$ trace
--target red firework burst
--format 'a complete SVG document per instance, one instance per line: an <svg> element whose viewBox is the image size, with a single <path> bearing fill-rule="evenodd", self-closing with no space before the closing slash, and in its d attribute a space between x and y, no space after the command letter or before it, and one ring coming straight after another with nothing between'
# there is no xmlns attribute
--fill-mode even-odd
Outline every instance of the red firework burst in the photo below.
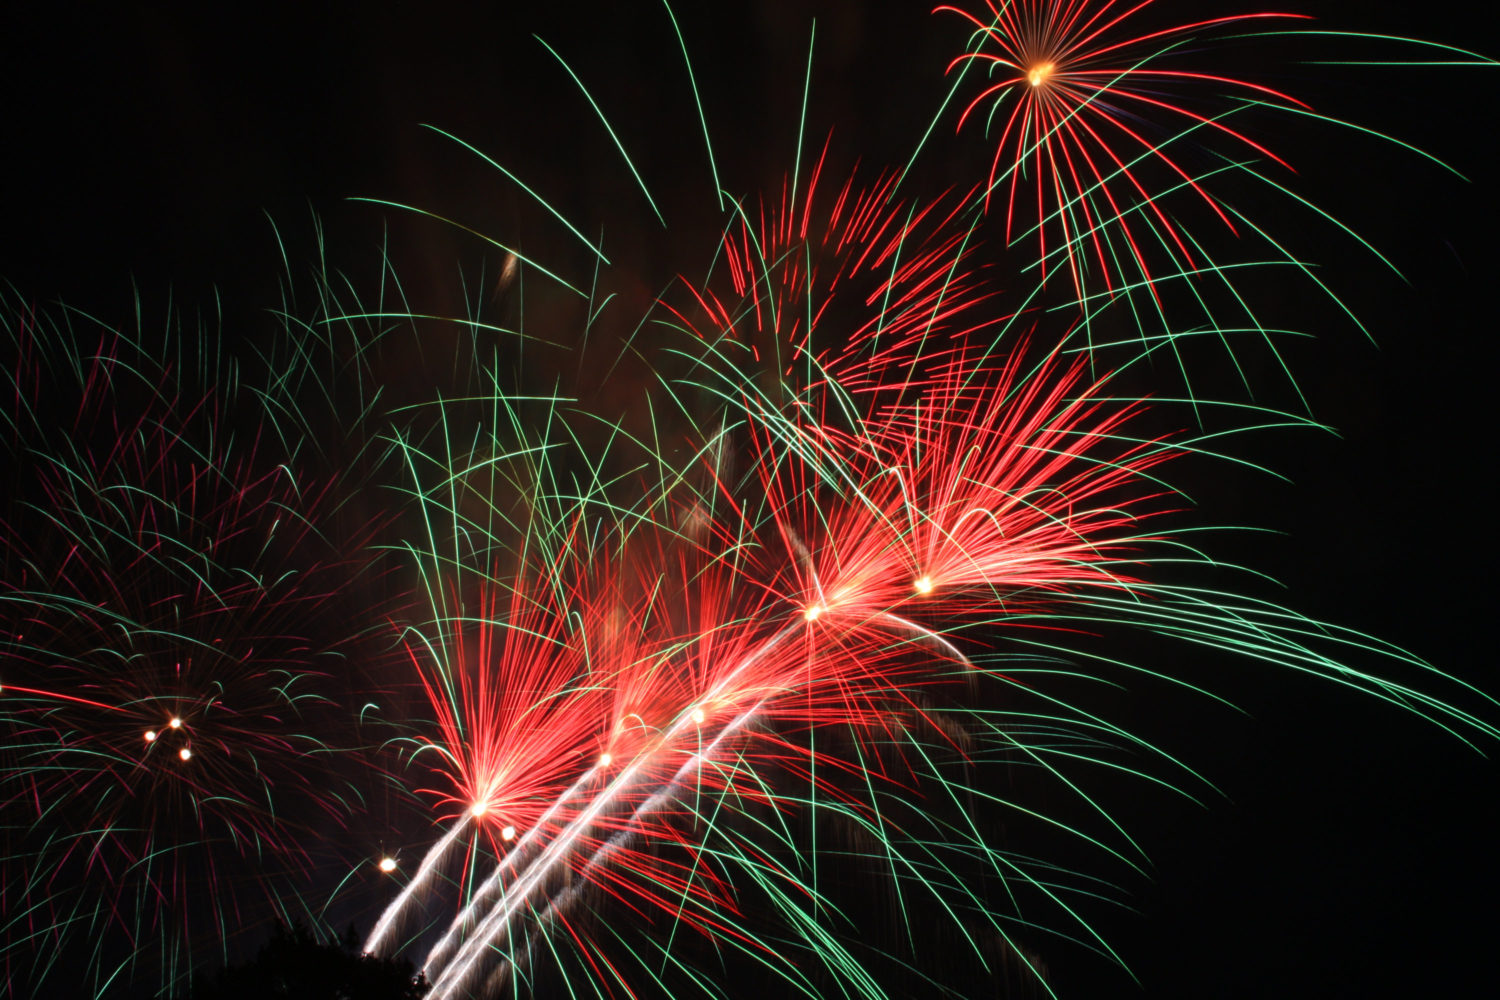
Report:
<svg viewBox="0 0 1500 1000"><path fill-rule="evenodd" d="M996 296L971 260L976 244L959 217L974 192L914 203L897 197L897 175L887 173L864 185L851 173L829 202L820 189L828 144L802 191L792 192L786 181L778 203L761 203L753 216L744 210L722 238L726 269L701 286L683 278L691 303L660 302L685 327L720 351L745 350L772 380L791 378L804 385L819 380L818 365L838 365L844 384L887 384L904 381L898 370L918 357L929 359L941 352L938 346L961 331L970 338L978 329L968 320L975 306ZM999 316L983 326L1004 322Z"/></svg>
<svg viewBox="0 0 1500 1000"><path fill-rule="evenodd" d="M999 131L984 197L987 210L998 189L1003 189L1006 240L1021 226L1036 230L1044 281L1060 249L1076 287L1083 292L1089 255L1107 289L1115 288L1120 257L1132 259L1142 277L1150 281L1148 233L1188 269L1198 257L1177 222L1160 204L1163 195L1186 186L1232 231L1233 223L1203 181L1170 147L1184 133L1226 137L1242 148L1286 166L1285 160L1223 119L1244 105L1271 100L1307 107L1289 95L1243 78L1162 65L1178 50L1201 35L1266 20L1304 17L1286 13L1252 13L1216 17L1165 27L1136 28L1155 0L1124 4L1116 0L984 0L988 17L946 4L934 9L958 14L976 27L973 50L953 59L948 70L977 63L987 71L990 81L966 106L958 121L959 130L981 109L988 107L989 131ZM1019 220L1027 206L1036 214L1030 226ZM1110 232L1117 230L1127 247L1115 249ZM1145 169L1153 163L1166 171L1159 174ZM1049 231L1058 234L1049 252ZM1227 102L1215 91L1228 89Z"/></svg>
<svg viewBox="0 0 1500 1000"><path fill-rule="evenodd" d="M508 841L535 825L541 813L586 766L599 741L600 708L586 678L586 654L566 631L567 612L549 606L548 591L522 585L509 588L488 582L479 586L470 605L455 603L461 610L441 625L445 633L434 642L407 636L406 647L437 722L438 739L420 741L441 756L432 769L444 777L444 785L421 790L435 798L444 818L472 817L496 841ZM500 605L505 589L510 591L503 614Z"/></svg>

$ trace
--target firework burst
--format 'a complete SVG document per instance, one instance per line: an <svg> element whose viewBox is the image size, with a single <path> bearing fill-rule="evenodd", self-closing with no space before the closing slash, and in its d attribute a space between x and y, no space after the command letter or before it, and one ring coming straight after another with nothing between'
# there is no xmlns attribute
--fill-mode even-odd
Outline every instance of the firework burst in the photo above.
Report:
<svg viewBox="0 0 1500 1000"><path fill-rule="evenodd" d="M681 280L657 308L664 324L682 335L687 372L660 387L682 412L697 410L696 471L650 454L634 480L569 475L557 450L577 401L552 399L546 441L509 438L528 421L492 419L471 452L412 459L435 470L444 489L417 488L433 524L453 525L431 539L432 577L504 547L496 528L521 529L516 593L559 595L491 609L489 668L528 692L542 663L548 691L480 715L517 724L453 754L500 746L508 774L545 774L547 786L503 843L490 842L488 875L458 886L458 911L423 964L439 998L542 990L555 977L608 996L686 969L651 942L689 936L796 989L882 996L877 959L853 943L858 932L804 854L831 837L855 869L887 879L897 906L966 914L967 946L981 967L1002 960L1042 975L1024 940L1044 907L1060 920L1059 932L1115 957L1085 913L1100 886L1040 856L992 843L988 813L1017 810L1051 833L1126 864L1139 864L1139 850L1111 813L1083 790L1088 768L1145 776L1124 754L1145 755L1184 783L1200 780L1157 748L1054 689L1055 656L1079 655L1086 637L1128 627L1237 653L1352 685L1454 729L1496 734L1484 721L1406 684L1342 666L1337 656L1373 648L1368 638L1309 623L1278 608L1171 583L1173 564L1212 565L1167 518L1187 503L1159 479L1162 464L1204 450L1218 434L1152 431L1148 401L1128 395L1118 374L1090 374L1088 358L1037 347L971 261L976 244L941 203L893 202L889 182L835 184L830 208L819 199L823 159L806 185L756 216L737 208L726 225L721 267L701 282ZM533 457L526 525L496 517L493 489L462 501L496 454ZM1046 816L996 792L987 764L1023 765L1078 803L1073 817ZM578 712L538 750L526 713L548 714L556 704ZM1157 673L1099 656L1093 673ZM784 922L772 932L756 916L770 910ZM495 409L525 406L496 389ZM1395 649L1389 662L1426 667ZM452 825L435 852L460 842ZM687 989L720 990L692 976ZM390 918L413 903L404 892Z"/></svg>
<svg viewBox="0 0 1500 1000"><path fill-rule="evenodd" d="M343 828L359 794L337 759L336 736L344 727L342 669L355 635L329 626L329 603L343 581L359 577L363 540L354 536L351 556L314 527L331 504L330 483L299 477L251 427L238 437L230 379L210 359L196 372L191 356L160 366L134 342L80 316L56 323L18 305L10 313L15 362L18 491L3 528L5 657L0 723L4 726L5 958L8 981L21 993L81 966L94 993L148 974L177 989L214 940L225 955L243 930L299 913L315 836Z"/></svg>
<svg viewBox="0 0 1500 1000"><path fill-rule="evenodd" d="M1092 269L1109 291L1118 286L1126 263L1149 284L1155 269L1148 259L1163 249L1187 272L1203 267L1202 252L1163 205L1163 193L1187 189L1232 231L1235 223L1194 168L1184 166L1175 147L1186 137L1223 136L1248 153L1287 166L1277 154L1226 121L1238 108L1267 102L1306 108L1296 98L1251 81L1173 65L1172 56L1208 35L1300 18L1300 14L1258 13L1211 18L1163 28L1141 26L1152 4L1089 0L1026 0L996 4L988 1L983 14L945 4L935 11L958 14L975 27L973 50L954 59L949 68L981 66L989 79L960 115L957 128L984 116L987 132L998 132L984 195L984 207L1002 209L1006 241L1035 232L1043 279L1062 262L1081 295ZM1148 175L1154 165L1165 169L1166 184ZM1213 91L1229 90L1227 100Z"/></svg>
<svg viewBox="0 0 1500 1000"><path fill-rule="evenodd" d="M1184 380L1199 350L1243 333L1279 342L1243 269L1294 267L1323 282L1225 194L1237 175L1302 200L1272 179L1285 165L1254 128L1259 107L1317 122L1306 106L1231 69L1190 60L1294 15L1250 14L1171 24L1153 1L994 2L956 12L975 30L952 93L988 72L958 128L989 120L986 185L927 188L917 157L902 171L870 171L840 139L810 144L807 94L794 154L766 173L712 149L723 91L694 75L685 28L671 11L713 177L707 199L658 186L699 131L673 120L671 156L636 155L634 130L608 118L620 95L586 90L615 64L537 53L581 89L627 196L585 224L563 170L508 169L475 142L456 140L524 196L503 242L457 211L427 214L503 253L497 272L455 287L426 273L418 291L384 258L375 297L321 268L312 294L287 283L271 337L251 340L248 363L215 354L216 333L127 338L79 314L10 307L3 450L16 473L0 517L0 966L17 995L155 989L171 997L205 964L233 961L268 919L306 919L316 934L376 915L365 951L420 958L434 997L842 996L1051 994L1052 967L1088 952L1123 968L1107 918L1149 866L1131 811L1213 790L1201 777L1142 722L1141 703L1170 687L1219 701L1228 662L1331 682L1482 748L1497 737L1493 700L1400 649L1255 598L1260 581L1213 558L1217 541L1178 486L1236 463L1240 431L1328 430L1315 421L1211 392L1162 392L1155 354L1174 353ZM1219 249L1198 221L1272 245L1270 262ZM507 128L533 109L519 99L503 106ZM778 176L746 195L733 175Z"/></svg>

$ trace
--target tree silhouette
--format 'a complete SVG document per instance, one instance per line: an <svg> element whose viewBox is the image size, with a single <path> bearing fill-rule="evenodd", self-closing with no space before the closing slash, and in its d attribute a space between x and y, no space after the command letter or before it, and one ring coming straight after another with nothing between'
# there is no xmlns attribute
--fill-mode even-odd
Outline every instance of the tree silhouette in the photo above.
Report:
<svg viewBox="0 0 1500 1000"><path fill-rule="evenodd" d="M299 923L291 928L279 926L270 941L261 948L254 961L220 970L210 982L195 984L191 1000L264 1000L271 997L287 1000L420 1000L429 988L424 978L416 975L410 961L360 954L352 926L342 942L323 942Z"/></svg>

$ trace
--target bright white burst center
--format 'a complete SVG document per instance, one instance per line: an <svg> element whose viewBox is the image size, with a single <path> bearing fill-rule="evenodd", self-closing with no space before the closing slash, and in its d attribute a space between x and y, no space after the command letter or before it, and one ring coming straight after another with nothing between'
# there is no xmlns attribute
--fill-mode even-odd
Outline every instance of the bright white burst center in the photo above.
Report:
<svg viewBox="0 0 1500 1000"><path fill-rule="evenodd" d="M1040 87L1052 74L1054 70L1054 63L1050 62L1035 65L1028 74L1028 81L1033 88Z"/></svg>
<svg viewBox="0 0 1500 1000"><path fill-rule="evenodd" d="M389 873L395 870L397 866L395 859L387 856L381 859L378 866L382 872Z"/></svg>

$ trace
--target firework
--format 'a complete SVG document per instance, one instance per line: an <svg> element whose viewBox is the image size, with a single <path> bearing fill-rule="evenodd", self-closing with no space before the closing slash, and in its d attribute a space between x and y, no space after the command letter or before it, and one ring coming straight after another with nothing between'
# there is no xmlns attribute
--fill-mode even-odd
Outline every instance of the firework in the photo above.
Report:
<svg viewBox="0 0 1500 1000"><path fill-rule="evenodd" d="M770 169L714 149L724 88L694 74L691 25L667 11L692 89L663 158L615 115L632 93L613 62L540 46L608 158L579 186L549 159L564 143L515 144L535 94L506 93L504 140L454 139L517 195L421 214L502 253L496 271L406 282L391 257L441 258L423 236L392 251L369 287L318 266L312 288L288 279L269 332L220 357L218 331L125 337L77 313L12 306L3 441L16 481L0 515L0 806L0 952L13 993L181 990L197 969L234 960L270 920L368 928L365 951L420 959L435 996L917 996L1051 993L1053 968L1087 951L1123 968L1107 918L1149 867L1130 802L1214 794L1141 707L1168 686L1217 700L1231 663L1332 682L1482 748L1496 737L1492 700L1400 649L1258 599L1260 581L1223 562L1183 486L1244 466L1240 432L1328 429L1197 380L1195 357L1243 334L1281 344L1257 280L1293 269L1330 288L1229 190L1237 177L1292 197L1259 120L1319 117L1228 61L1286 26L1279 13L1147 24L1159 5L1078 2L966 5L973 45L951 67L965 134L989 116L988 172L927 189L927 159L882 172L841 133L819 143L810 51L794 153ZM703 135L712 190L661 183ZM615 178L601 220L580 221L578 197ZM1164 390L1159 356L1171 355L1189 391ZM1257 236L1221 251L1212 230ZM500 165L540 150L546 168Z"/></svg>
<svg viewBox="0 0 1500 1000"><path fill-rule="evenodd" d="M1063 264L1081 293L1091 269L1108 290L1115 289L1124 264L1150 284L1154 268L1147 259L1161 248L1187 270L1203 268L1202 253L1160 202L1179 188L1190 192L1232 231L1235 222L1206 187L1207 179L1179 162L1183 137L1223 136L1250 154L1287 166L1283 158L1225 121L1245 106L1272 102L1306 109L1296 98L1252 81L1174 65L1171 57L1206 35L1295 19L1301 15L1265 13L1231 15L1166 27L1140 26L1151 3L1127 4L1089 0L1027 0L988 5L982 14L945 4L935 11L958 14L975 26L973 49L954 60L949 69L978 65L987 77L983 89L966 103L957 128L983 117L987 133L998 133L984 195L984 207L1002 209L1006 241L1035 232L1043 277ZM1152 167L1164 168L1165 183L1146 178ZM1211 91L1228 89L1227 100Z"/></svg>
<svg viewBox="0 0 1500 1000"><path fill-rule="evenodd" d="M1187 782L1195 776L1088 705L1049 690L1050 656L1080 653L1084 635L1128 627L1244 654L1361 688L1454 729L1496 735L1488 723L1404 683L1342 666L1336 657L1372 641L1225 594L1173 585L1165 567L1208 560L1167 525L1184 500L1162 482L1158 467L1204 449L1216 434L1146 433L1148 403L1121 391L1118 374L1089 375L1087 359L1036 348L970 262L976 246L940 205L891 202L888 182L836 184L829 209L819 200L821 162L804 188L756 217L738 208L726 227L724 267L659 304L693 364L665 389L682 410L706 394L692 469L656 467L636 480L637 502L620 500L630 480L561 490L556 441L513 440L521 419L491 419L473 451L430 458L441 488L416 488L442 530L423 559L441 579L501 548L497 527L521 528L510 610L492 609L475 627L496 632L480 662L448 655L444 694L493 734L441 722L454 804L476 798L468 753L531 799L496 818L506 835L483 846L489 873L467 886L482 839L474 830L450 921L423 963L438 997L534 991L557 976L606 996L666 960L648 941L690 933L801 990L809 967L854 996L881 996L879 964L827 925L837 906L799 855L836 834L841 858L888 880L900 905L935 907L985 928L967 944L980 964L1000 954L1040 975L1018 933L1048 907L1072 935L1113 956L1084 913L1098 887L1042 857L990 842L987 810L1023 809L1043 828L1125 863L1137 849L1116 820L1083 791L1082 767L1141 774L1122 754L1146 754ZM1080 802L1085 817L1044 816L994 792L986 763L1024 764ZM495 518L491 454L533 456L526 525ZM496 673L501 689L530 693L513 706L494 705L459 673ZM434 848L433 866L476 825L460 816ZM911 794L945 803L986 802L982 810L912 809ZM544 426L562 428L576 402L552 398ZM624 907L651 933L626 935L609 916ZM757 920L768 908L785 919L775 948ZM475 618L444 596L440 618ZM1154 671L1098 658L1096 670ZM767 832L795 823L812 840ZM1425 667L1393 649L1390 662ZM496 410L522 405L497 392ZM413 904L404 891L389 918Z"/></svg>
<svg viewBox="0 0 1500 1000"><path fill-rule="evenodd" d="M159 976L170 993L210 954L209 940L227 955L245 930L299 914L315 838L344 828L359 793L336 761L345 724L343 664L356 634L330 627L328 604L341 585L361 574L363 541L322 536L317 524L333 503L329 484L277 460L255 419L238 428L231 377L216 359L181 355L163 365L129 339L75 313L54 321L19 303L8 303L15 362L18 489L3 530L5 652L3 686L5 968L11 988L24 993L62 974L97 994L116 984Z"/></svg>

